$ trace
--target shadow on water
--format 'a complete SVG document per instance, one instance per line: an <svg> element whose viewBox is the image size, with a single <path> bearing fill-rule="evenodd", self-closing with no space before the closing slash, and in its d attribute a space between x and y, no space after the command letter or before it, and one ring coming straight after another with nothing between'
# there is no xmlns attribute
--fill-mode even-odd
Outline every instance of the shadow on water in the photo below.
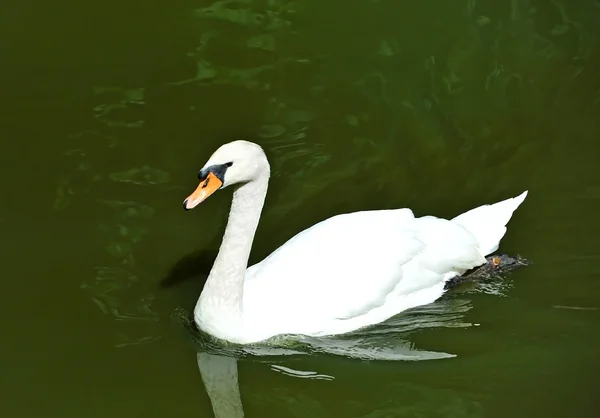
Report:
<svg viewBox="0 0 600 418"><path fill-rule="evenodd" d="M219 250L212 249L202 249L188 254L182 258L171 268L166 276L160 280L159 284L161 288L171 288L181 283L192 279L199 282L199 285L203 286L205 282Z"/></svg>

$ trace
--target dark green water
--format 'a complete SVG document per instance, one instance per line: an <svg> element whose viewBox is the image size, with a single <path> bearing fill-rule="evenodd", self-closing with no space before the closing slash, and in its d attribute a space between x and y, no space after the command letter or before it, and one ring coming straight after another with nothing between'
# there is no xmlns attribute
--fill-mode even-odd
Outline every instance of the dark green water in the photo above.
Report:
<svg viewBox="0 0 600 418"><path fill-rule="evenodd" d="M222 1L38 2L1 5L2 90L0 119L2 199L0 203L1 252L3 261L2 417L213 417L258 417L598 417L600 250L598 244L600 188L600 77L600 5L597 1L471 0L382 1ZM245 137L262 144L271 160L273 179L252 257L256 262L297 232L332 214L363 209L411 207L416 213L450 217L478 205L531 191L511 221L501 251L525 256L534 263L499 282L463 288L359 341L321 341L322 349L305 354L231 357L231 353L193 344L172 314L178 309L191 312L207 268L194 254L218 249L231 195L227 189L189 214L180 205L195 186L197 170L221 143ZM394 357L397 361L366 361L367 356Z"/></svg>

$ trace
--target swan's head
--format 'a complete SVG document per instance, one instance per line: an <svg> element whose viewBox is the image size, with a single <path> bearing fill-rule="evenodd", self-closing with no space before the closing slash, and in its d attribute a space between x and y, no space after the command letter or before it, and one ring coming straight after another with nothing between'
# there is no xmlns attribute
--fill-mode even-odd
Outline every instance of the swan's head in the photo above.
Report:
<svg viewBox="0 0 600 418"><path fill-rule="evenodd" d="M268 179L270 172L269 164L265 154L261 147L254 143L242 140L238 140L223 145L216 150L198 173L200 183L194 192L186 198L183 204L185 210L192 209L218 190L233 184L246 183L265 177Z"/></svg>

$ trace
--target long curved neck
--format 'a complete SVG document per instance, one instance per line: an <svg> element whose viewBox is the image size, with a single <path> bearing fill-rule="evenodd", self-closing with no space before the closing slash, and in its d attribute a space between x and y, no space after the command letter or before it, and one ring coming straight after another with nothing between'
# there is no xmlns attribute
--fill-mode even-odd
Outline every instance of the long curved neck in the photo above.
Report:
<svg viewBox="0 0 600 418"><path fill-rule="evenodd" d="M267 193L269 175L262 176L237 188L234 193L228 221L219 252L197 304L194 312L196 321L201 328L213 335L225 332L227 328L239 326L242 313L242 304L244 288L244 278L253 241Z"/></svg>

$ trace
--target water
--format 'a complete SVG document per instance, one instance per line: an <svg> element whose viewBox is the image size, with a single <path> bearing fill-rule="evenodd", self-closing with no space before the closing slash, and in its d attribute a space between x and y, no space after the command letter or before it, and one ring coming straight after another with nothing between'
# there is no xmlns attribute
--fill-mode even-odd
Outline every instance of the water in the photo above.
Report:
<svg viewBox="0 0 600 418"><path fill-rule="evenodd" d="M110 417L218 416L223 417L479 417L509 416L596 417L600 255L597 243L600 172L597 168L600 100L598 29L600 7L596 1L357 1L200 1L13 3L2 7L3 93L0 225L4 283L3 298L3 416ZM271 159L273 178L251 259L258 261L297 232L332 214L362 209L412 207L416 213L450 217L472 207L529 191L530 195L511 221L501 251L525 256L534 263L497 282L456 289L437 302L358 336L283 345L280 350L239 350L211 345L183 326L180 312L189 313L200 291L211 253L219 247L231 192L221 192L193 212L185 213L180 204L195 186L197 170L220 143L243 137L261 143Z"/></svg>

